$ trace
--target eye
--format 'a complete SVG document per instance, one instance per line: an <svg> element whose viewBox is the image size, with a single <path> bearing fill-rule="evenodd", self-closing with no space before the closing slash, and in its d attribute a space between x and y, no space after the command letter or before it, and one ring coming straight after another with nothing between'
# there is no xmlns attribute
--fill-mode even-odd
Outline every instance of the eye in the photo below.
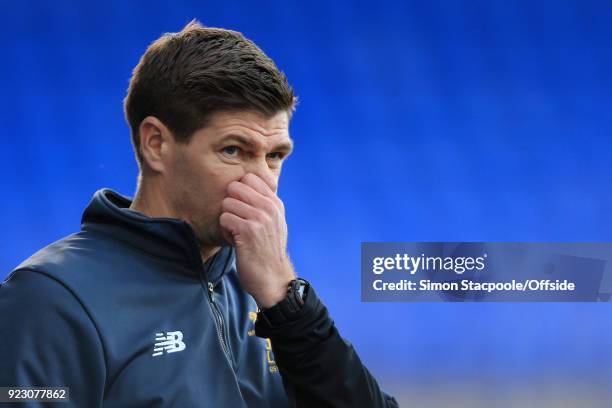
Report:
<svg viewBox="0 0 612 408"><path fill-rule="evenodd" d="M227 146L222 149L223 153L230 157L236 157L240 152L240 147L236 146Z"/></svg>
<svg viewBox="0 0 612 408"><path fill-rule="evenodd" d="M274 160L274 161L283 159L284 155L283 153L279 152L272 152L274 153L270 153L267 155L268 159Z"/></svg>

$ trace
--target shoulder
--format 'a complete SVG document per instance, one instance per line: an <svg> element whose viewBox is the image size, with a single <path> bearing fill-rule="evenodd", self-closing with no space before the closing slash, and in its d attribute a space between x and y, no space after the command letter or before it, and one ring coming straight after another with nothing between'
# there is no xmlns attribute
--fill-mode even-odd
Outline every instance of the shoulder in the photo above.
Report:
<svg viewBox="0 0 612 408"><path fill-rule="evenodd" d="M97 327L78 299L59 281L48 275L35 271L24 269L17 269L0 286L0 313L2 320L0 327L0 337L2 341L0 348L0 383L20 385L70 385L78 395L86 388L88 393L100 395L97 384L103 384L106 363L105 352ZM90 382L85 385L86 377Z"/></svg>
<svg viewBox="0 0 612 408"><path fill-rule="evenodd" d="M13 272L0 286L0 314L4 322L0 327L0 337L4 339L5 345L13 343L13 350L29 349L28 345L33 349L53 349L58 350L76 347L76 343L87 344L90 349L102 352L101 338L97 327L90 314L75 294L61 282L51 276L35 271L24 269L20 269Z"/></svg>
<svg viewBox="0 0 612 408"><path fill-rule="evenodd" d="M0 311L4 319L10 320L14 323L24 321L12 327L22 327L29 325L40 327L50 324L58 319L83 320L88 324L88 315L78 298L69 288L56 278L43 272L21 268L12 272L5 281L0 284Z"/></svg>
<svg viewBox="0 0 612 408"><path fill-rule="evenodd" d="M108 257L108 253L113 252L117 244L103 235L86 231L80 231L56 241L41 249L32 255L15 268L17 270L24 269L36 271L45 271L49 274L53 274L54 269L60 268L64 271L73 267L79 268L90 259L101 258Z"/></svg>
<svg viewBox="0 0 612 408"><path fill-rule="evenodd" d="M81 297L85 300L90 296L99 292L99 287L105 282L114 282L128 262L135 259L134 251L121 242L102 233L87 231L80 231L57 241L41 249L19 264L8 276L6 280L10 281L13 277L23 271L27 273L37 273L46 277L56 284Z"/></svg>

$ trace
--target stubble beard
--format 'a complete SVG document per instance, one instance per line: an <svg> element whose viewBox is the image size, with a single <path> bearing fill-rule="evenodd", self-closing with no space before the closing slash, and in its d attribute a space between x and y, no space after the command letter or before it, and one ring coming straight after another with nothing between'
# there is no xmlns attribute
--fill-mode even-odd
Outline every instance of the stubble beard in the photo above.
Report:
<svg viewBox="0 0 612 408"><path fill-rule="evenodd" d="M194 232L199 245L201 249L206 248L219 247L228 245L228 243L223 236L218 216L211 219L194 221L196 222L189 222Z"/></svg>
<svg viewBox="0 0 612 408"><path fill-rule="evenodd" d="M174 191L173 207L179 218L188 223L194 233L198 246L202 249L206 249L228 245L221 232L221 228L219 219L221 215L210 211L211 203L206 202L206 200L194 196L194 193L182 188L178 191Z"/></svg>

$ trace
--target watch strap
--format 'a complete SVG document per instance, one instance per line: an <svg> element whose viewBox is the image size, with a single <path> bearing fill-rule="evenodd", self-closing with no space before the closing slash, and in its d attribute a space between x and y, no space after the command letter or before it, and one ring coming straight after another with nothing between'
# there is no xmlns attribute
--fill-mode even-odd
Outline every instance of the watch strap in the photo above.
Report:
<svg viewBox="0 0 612 408"><path fill-rule="evenodd" d="M288 285L287 294L285 298L275 305L269 308L259 310L258 317L263 319L272 327L280 325L292 319L299 313L303 306L308 292L309 284L306 280L299 278L291 281Z"/></svg>

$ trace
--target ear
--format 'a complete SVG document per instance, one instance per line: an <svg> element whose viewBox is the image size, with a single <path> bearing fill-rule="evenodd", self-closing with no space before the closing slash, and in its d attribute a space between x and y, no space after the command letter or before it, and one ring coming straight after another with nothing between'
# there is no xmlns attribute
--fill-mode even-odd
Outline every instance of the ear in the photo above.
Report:
<svg viewBox="0 0 612 408"><path fill-rule="evenodd" d="M156 172L164 173L168 164L169 154L174 143L174 137L170 130L157 118L153 116L147 116L141 123L139 128L140 146L140 151L145 165Z"/></svg>

